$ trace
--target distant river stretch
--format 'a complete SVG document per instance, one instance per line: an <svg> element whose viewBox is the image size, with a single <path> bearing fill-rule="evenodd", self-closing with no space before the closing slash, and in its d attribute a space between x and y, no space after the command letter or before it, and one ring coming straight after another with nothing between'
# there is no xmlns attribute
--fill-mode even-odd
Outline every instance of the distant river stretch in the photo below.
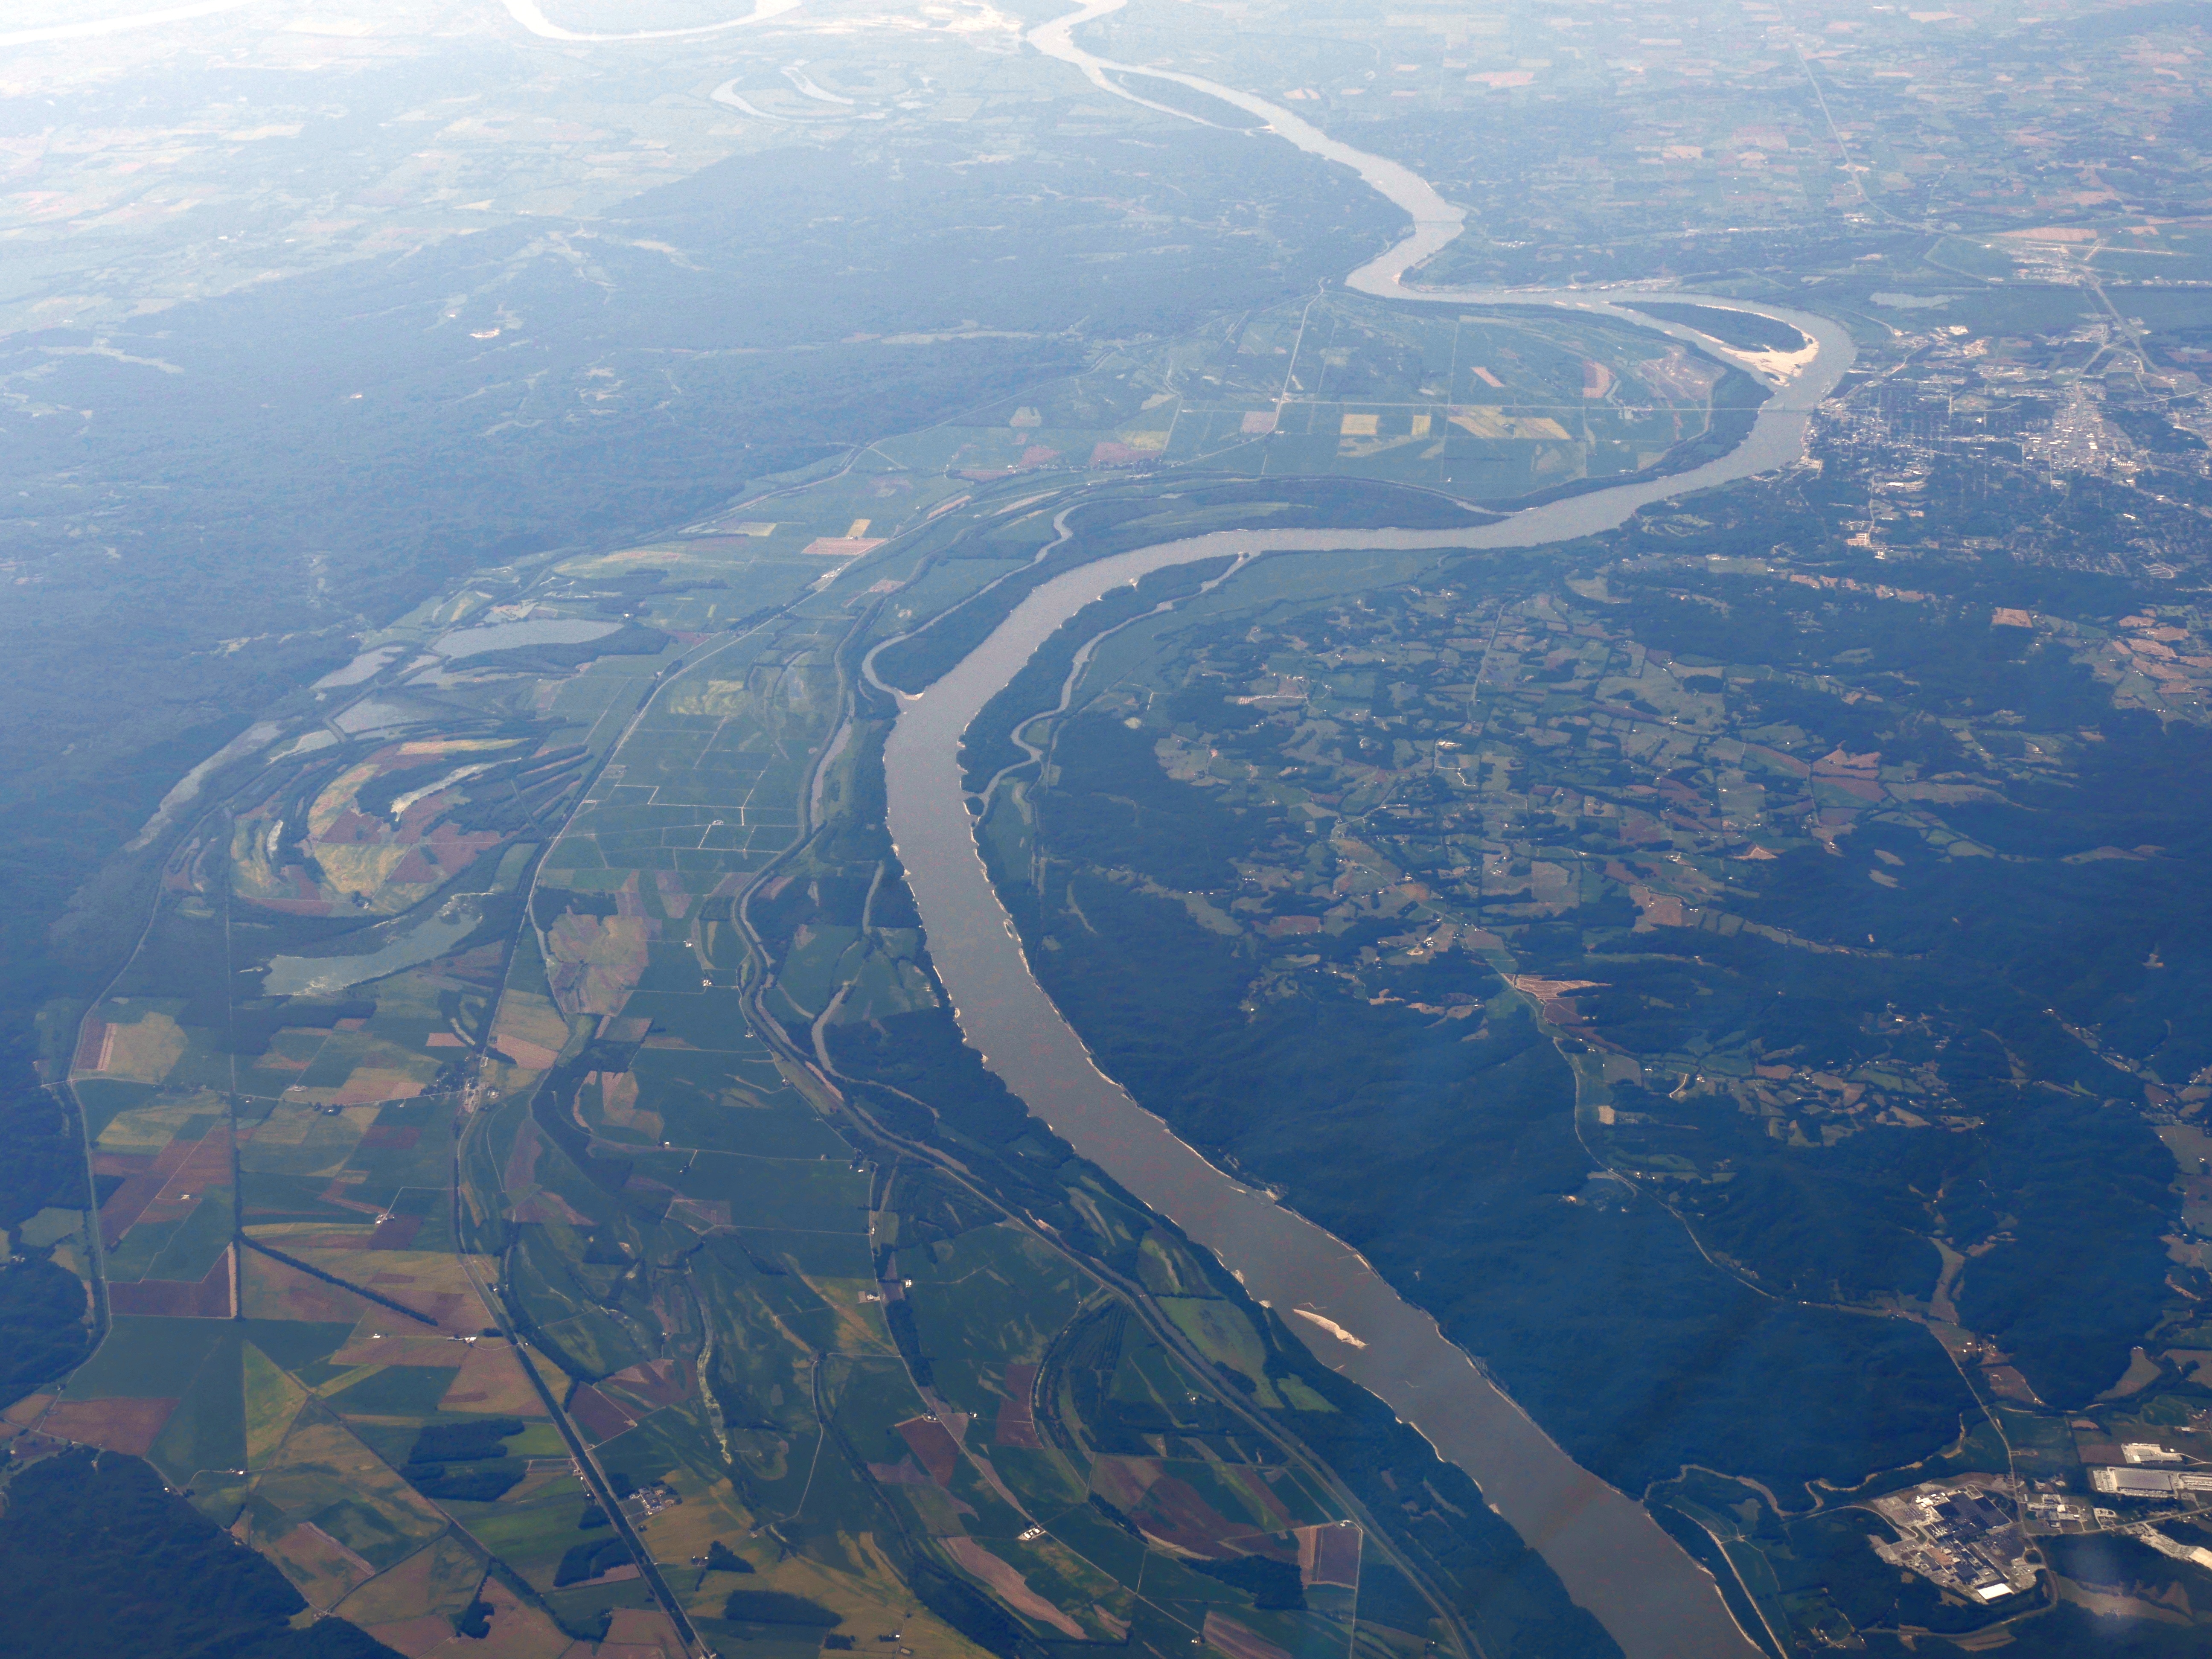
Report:
<svg viewBox="0 0 2212 1659"><path fill-rule="evenodd" d="M983 867L963 790L957 748L967 727L1060 625L1090 602L1153 569L1227 554L1528 547L1613 528L1645 504L1782 466L1802 456L1809 410L1839 380L1854 355L1846 332L1826 319L1715 296L1666 295L1779 319L1814 343L1790 359L1732 354L1774 389L1746 441L1724 458L1672 477L1637 481L1536 507L1480 529L1230 531L1150 546L1079 568L1039 586L971 655L902 709L886 748L889 828L920 909L931 956L967 1037L1005 1083L1080 1152L1236 1270L1252 1293L1286 1313L1303 1309L1330 1322L1300 1331L1324 1362L1376 1395L1462 1469L1632 1659L1749 1659L1759 1651L1738 1628L1710 1577L1632 1501L1577 1466L1421 1311L1408 1305L1349 1245L1212 1165L1103 1072L1036 981ZM1346 278L1348 287L1381 297L1453 304L1546 304L1603 313L1660 333L1691 337L1584 291L1495 291L1407 287L1406 274L1459 234L1465 215L1402 165L1354 150L1266 101L1194 76L1107 64L1073 44L1074 27L1118 8L1122 0L1097 0L1082 11L1032 31L1030 41L1119 96L1135 97L1105 71L1155 76L1207 94L1267 120L1274 135L1353 171L1413 219L1407 238Z"/></svg>

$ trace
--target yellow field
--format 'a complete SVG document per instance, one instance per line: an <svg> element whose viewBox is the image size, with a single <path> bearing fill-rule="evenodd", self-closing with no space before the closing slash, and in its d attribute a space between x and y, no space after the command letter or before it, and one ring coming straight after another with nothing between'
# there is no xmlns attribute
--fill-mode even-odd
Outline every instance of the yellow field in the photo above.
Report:
<svg viewBox="0 0 2212 1659"><path fill-rule="evenodd" d="M325 1613L373 1577L375 1571L368 1562L311 1522L302 1522L263 1548L316 1611Z"/></svg>
<svg viewBox="0 0 2212 1659"><path fill-rule="evenodd" d="M607 576L629 570L655 568L671 570L687 565L702 573L727 573L732 567L732 559L710 557L711 549L691 544L647 546L564 561L557 568L560 574L574 577ZM779 526L773 523L750 523L731 526L714 534L735 537L763 538L773 534ZM738 555L735 562L741 566L749 556Z"/></svg>
<svg viewBox="0 0 2212 1659"><path fill-rule="evenodd" d="M805 1284L823 1297L836 1316L838 1328L837 1351L847 1353L892 1352L895 1348L878 1303L862 1303L861 1297L876 1293L878 1288L873 1279L830 1278L803 1274Z"/></svg>
<svg viewBox="0 0 2212 1659"><path fill-rule="evenodd" d="M248 1468L259 1469L270 1465L307 1396L306 1390L252 1345L246 1344L242 1352L244 1375L244 1409Z"/></svg>
<svg viewBox="0 0 2212 1659"><path fill-rule="evenodd" d="M869 1534L840 1535L841 1553L854 1565L853 1571L832 1571L804 1558L755 1560L759 1575L745 1578L745 1587L773 1589L801 1595L842 1614L846 1630L859 1637L864 1647L874 1648L872 1638L895 1631L902 1632L901 1646L911 1649L916 1659L976 1659L978 1650L913 1601L902 1581ZM691 1611L714 1617L728 1583L724 1579L718 1593L702 1592L691 1603ZM653 1527L684 1513L696 1501L687 1492L687 1504L654 1520ZM656 1541L654 1553L663 1559L675 1552L661 1550ZM742 1537L725 1537L733 1548L743 1542Z"/></svg>
<svg viewBox="0 0 2212 1659"><path fill-rule="evenodd" d="M560 916L546 937L550 953L554 963L584 966L586 970L580 985L567 996L569 1008L580 1012L616 1013L642 975L648 962L648 920L641 916L596 917L571 914Z"/></svg>
<svg viewBox="0 0 2212 1659"><path fill-rule="evenodd" d="M491 1322L470 1280L463 1257L440 1252L411 1251L301 1250L297 1252L301 1261L323 1272L363 1284L382 1296L438 1321L434 1328L378 1306L365 1311L354 1334L332 1359L346 1365L417 1364L451 1366L462 1364L466 1351L449 1337L476 1334ZM477 1270L489 1279L495 1275L496 1262L479 1258Z"/></svg>
<svg viewBox="0 0 2212 1659"><path fill-rule="evenodd" d="M599 1082L601 1101L601 1120L606 1124L629 1128L657 1139L660 1138L664 1126L659 1113L638 1108L639 1087L635 1074L625 1073L617 1074L595 1073L592 1080Z"/></svg>
<svg viewBox="0 0 2212 1659"><path fill-rule="evenodd" d="M1540 416L1509 416L1489 405L1468 405L1453 409L1449 422L1479 438L1493 439L1571 441L1571 435L1556 419Z"/></svg>
<svg viewBox="0 0 2212 1659"><path fill-rule="evenodd" d="M355 1591L336 1610L339 1615L366 1629L402 1653L424 1652L431 1643L453 1640L452 1621L473 1599L485 1571L479 1558L451 1534L437 1540ZM379 1627L392 1627L388 1634L379 1633Z"/></svg>
<svg viewBox="0 0 2212 1659"><path fill-rule="evenodd" d="M308 815L309 835L318 838L326 835L340 817L355 804L359 790L376 775L378 768L371 763L362 763L346 769L323 789L310 805Z"/></svg>
<svg viewBox="0 0 2212 1659"><path fill-rule="evenodd" d="M161 1082L185 1053L190 1040L169 1014L149 1011L128 1024L110 1024L98 1066L100 1075L149 1083Z"/></svg>
<svg viewBox="0 0 2212 1659"><path fill-rule="evenodd" d="M1177 1297L1164 1299L1161 1305L1178 1328L1212 1360L1239 1371L1255 1383L1257 1402L1269 1409L1281 1406L1265 1370L1265 1350L1258 1334L1239 1310L1224 1302Z"/></svg>
<svg viewBox="0 0 2212 1659"><path fill-rule="evenodd" d="M514 1351L505 1341L486 1339L467 1347L459 1372L440 1404L441 1411L529 1417L544 1416L544 1406L526 1376Z"/></svg>
<svg viewBox="0 0 2212 1659"><path fill-rule="evenodd" d="M440 1656L467 1655L467 1659L558 1659L571 1653L581 1659L592 1653L592 1644L573 1641L556 1626L547 1614L521 1601L496 1577L484 1579L478 1595L494 1609L487 1636L476 1641L453 1635L438 1651Z"/></svg>
<svg viewBox="0 0 2212 1659"><path fill-rule="evenodd" d="M526 1071L544 1071L553 1065L570 1036L567 1021L547 997L509 988L501 1001L493 1045L509 1055Z"/></svg>
<svg viewBox="0 0 2212 1659"><path fill-rule="evenodd" d="M753 700L744 680L698 679L686 679L675 687L666 702L672 713L708 714L726 719L738 717L746 712Z"/></svg>
<svg viewBox="0 0 2212 1659"><path fill-rule="evenodd" d="M222 1110L222 1097L204 1091L185 1101L144 1107L121 1113L103 1128L94 1145L100 1152L145 1156L157 1154L171 1142L177 1132L190 1118Z"/></svg>

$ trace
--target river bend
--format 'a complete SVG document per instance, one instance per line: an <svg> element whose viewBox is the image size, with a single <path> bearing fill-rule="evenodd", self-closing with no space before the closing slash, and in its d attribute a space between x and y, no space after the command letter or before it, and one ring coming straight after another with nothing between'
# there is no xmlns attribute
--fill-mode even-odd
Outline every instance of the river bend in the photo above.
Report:
<svg viewBox="0 0 2212 1659"><path fill-rule="evenodd" d="M1003 1082L1079 1152L1226 1262L1257 1298L1319 1318L1292 1322L1325 1363L1378 1395L1461 1468L1632 1659L1747 1659L1759 1651L1735 1623L1712 1581L1636 1503L1578 1467L1420 1310L1406 1303L1351 1246L1210 1163L1104 1073L1032 975L1012 923L991 885L977 848L957 752L967 727L1060 624L1093 600L1150 571L1218 556L1534 547L1609 530L1649 503L1784 466L1802 457L1809 412L1840 379L1854 355L1847 332L1828 319L1728 298L1667 292L1667 296L1773 317L1796 326L1812 344L1791 357L1729 351L1706 337L1620 308L1618 291L1443 289L1410 285L1407 275L1461 233L1465 215L1404 166L1351 149L1273 104L1200 77L1101 60L1073 44L1074 27L1116 9L1123 0L1095 0L1082 10L1031 31L1029 40L1116 95L1149 103L1107 73L1154 76L1203 92L1265 119L1273 135L1352 170L1413 221L1406 239L1347 277L1346 286L1382 298L1455 304L1540 304L1601 313L1733 359L1771 388L1749 436L1729 454L1674 477L1642 479L1544 504L1473 530L1226 531L1136 550L1064 573L1034 590L981 646L921 696L905 699L886 747L889 828L918 906L932 958L965 1036Z"/></svg>

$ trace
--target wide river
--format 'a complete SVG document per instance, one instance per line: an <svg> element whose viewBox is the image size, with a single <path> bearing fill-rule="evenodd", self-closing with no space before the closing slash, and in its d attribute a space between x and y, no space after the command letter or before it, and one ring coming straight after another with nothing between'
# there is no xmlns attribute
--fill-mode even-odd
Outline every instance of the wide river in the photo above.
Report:
<svg viewBox="0 0 2212 1659"><path fill-rule="evenodd" d="M1061 623L1094 599L1152 569L1222 555L1535 547L1613 528L1644 504L1783 466L1802 456L1808 411L1839 380L1854 355L1845 331L1826 319L1717 297L1669 295L1786 319L1814 343L1793 357L1742 361L1775 390L1747 441L1725 458L1671 477L1638 481L1534 507L1481 528L1439 532L1392 529L1224 532L1148 547L1083 566L1041 586L976 650L919 696L906 700L887 744L888 824L920 910L930 953L966 1036L1004 1082L1080 1152L1236 1270L1251 1293L1290 1316L1303 1309L1329 1322L1289 1319L1326 1364L1375 1393L1462 1469L1632 1659L1746 1659L1758 1652L1729 1613L1712 1579L1634 1502L1577 1465L1421 1311L1407 1304L1351 1246L1208 1162L1104 1073L1032 975L1013 927L984 872L963 785L957 748L967 727ZM1614 307L1601 293L1452 290L1407 286L1405 273L1458 234L1464 216L1406 167L1340 144L1291 114L1237 90L1183 74L1131 69L1202 91L1266 119L1273 135L1353 170L1414 221L1407 240L1347 278L1347 285L1382 297L1454 304L1547 304L1601 313L1662 333L1711 342ZM1133 95L1071 40L1073 27L1115 9L1121 0L1098 0L1084 11L1032 32L1030 42L1121 96Z"/></svg>

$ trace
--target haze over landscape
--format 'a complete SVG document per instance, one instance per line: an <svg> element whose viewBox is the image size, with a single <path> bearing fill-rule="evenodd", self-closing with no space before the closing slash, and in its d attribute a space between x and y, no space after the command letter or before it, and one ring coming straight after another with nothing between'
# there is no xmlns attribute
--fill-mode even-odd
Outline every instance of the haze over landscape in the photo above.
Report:
<svg viewBox="0 0 2212 1659"><path fill-rule="evenodd" d="M1922 11L1842 0L16 0L0 32L0 1655L170 1659L1792 1659L1817 1653L2201 1656L2212 1629L2212 10L2166 0L1973 0Z"/></svg>

